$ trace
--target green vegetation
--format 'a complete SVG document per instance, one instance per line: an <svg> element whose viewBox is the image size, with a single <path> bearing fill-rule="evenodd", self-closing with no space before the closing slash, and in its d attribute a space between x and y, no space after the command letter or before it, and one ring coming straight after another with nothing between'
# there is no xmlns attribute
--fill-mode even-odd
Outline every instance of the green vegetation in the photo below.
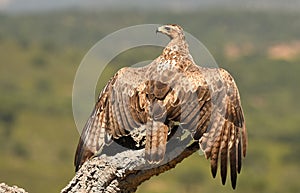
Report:
<svg viewBox="0 0 300 193"><path fill-rule="evenodd" d="M249 135L249 147L236 192L250 193L255 192L300 192L299 178L300 164L300 129L298 124L300 116L299 89L300 75L300 51L296 46L292 47L296 53L281 57L277 54L272 54L270 50L278 45L284 44L279 53L286 52L290 46L300 41L300 13L244 11L205 10L190 13L186 12L173 13L138 11L83 12L67 11L20 15L0 14L0 155L0 181L20 186L31 192L57 192L67 184L74 174L73 159L79 135L76 129L72 115L72 86L77 67L85 54L91 46L106 35L123 27L147 23L179 23L190 33L203 42L212 53L219 65L232 73L240 89ZM174 169L150 180L141 186L137 191L150 193L163 192L232 192L229 182L224 188L219 179L213 180L209 172L209 162L202 156L195 154ZM159 50L153 48L133 49L118 56L106 70L98 86L100 90L112 74L121 66L133 64L142 60L153 58L159 54Z"/></svg>

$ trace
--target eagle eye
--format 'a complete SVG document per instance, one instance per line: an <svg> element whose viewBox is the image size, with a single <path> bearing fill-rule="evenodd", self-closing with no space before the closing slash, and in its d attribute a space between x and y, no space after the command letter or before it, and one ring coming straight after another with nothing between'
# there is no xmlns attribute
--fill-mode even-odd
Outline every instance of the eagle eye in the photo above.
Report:
<svg viewBox="0 0 300 193"><path fill-rule="evenodd" d="M170 27L165 27L165 28L168 32L170 29Z"/></svg>

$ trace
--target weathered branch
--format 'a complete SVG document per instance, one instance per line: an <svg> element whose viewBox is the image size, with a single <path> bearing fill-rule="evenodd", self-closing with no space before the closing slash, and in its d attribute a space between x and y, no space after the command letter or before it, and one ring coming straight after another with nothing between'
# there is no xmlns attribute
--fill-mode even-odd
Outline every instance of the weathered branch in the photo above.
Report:
<svg viewBox="0 0 300 193"><path fill-rule="evenodd" d="M175 167L176 165L199 149L199 145L197 141L187 146L187 142L183 143L181 141L179 146L175 146L169 143L167 148L169 148L162 164L153 166L154 165L147 164L144 158L144 150L128 150L112 156L101 155L100 157L96 157L86 162L76 174L74 178L69 183L61 192L63 193L88 192L118 193L131 192L135 192L138 186L143 182L151 178L152 176L160 174Z"/></svg>
<svg viewBox="0 0 300 193"><path fill-rule="evenodd" d="M12 187L7 185L4 183L0 183L0 193L28 193L22 188L20 188L16 186L12 186Z"/></svg>

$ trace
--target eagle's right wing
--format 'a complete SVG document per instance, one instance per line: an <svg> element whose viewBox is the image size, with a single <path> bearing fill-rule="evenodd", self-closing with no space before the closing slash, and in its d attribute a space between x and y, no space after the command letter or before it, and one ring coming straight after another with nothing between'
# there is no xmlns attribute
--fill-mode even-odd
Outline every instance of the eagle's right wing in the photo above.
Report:
<svg viewBox="0 0 300 193"><path fill-rule="evenodd" d="M77 171L84 162L101 150L105 144L110 142L111 138L118 138L127 135L132 129L137 127L147 121L146 119L147 107L146 101L142 92L144 83L143 73L137 71L143 71L147 68L123 68L116 73L110 80L100 94L93 111L84 127L80 137L75 156L74 164ZM130 104L134 104L136 106L131 106ZM132 100L138 100L136 101L130 101Z"/></svg>
<svg viewBox="0 0 300 193"><path fill-rule="evenodd" d="M74 163L77 171L84 162L95 154L101 153L103 146L109 143L111 139L117 140L117 142L126 147L135 149L137 147L145 147L145 158L150 163L159 163L163 158L165 153L168 131L168 125L163 124L166 113L164 106L166 104L161 101L165 101L175 109L174 102L170 96L170 92L169 82L163 83L160 81L155 68L149 70L148 66L139 68L124 68L118 71L111 79L100 94L97 102L92 113L83 129L76 152Z"/></svg>
<svg viewBox="0 0 300 193"><path fill-rule="evenodd" d="M109 93L109 89L113 84L118 75L116 74L108 83L99 95L98 100L91 115L90 116L83 129L77 146L74 163L75 167L75 171L78 171L82 164L89 158L93 156L104 143L105 132L105 128L107 128L108 122L107 118L108 116L108 110L107 106Z"/></svg>

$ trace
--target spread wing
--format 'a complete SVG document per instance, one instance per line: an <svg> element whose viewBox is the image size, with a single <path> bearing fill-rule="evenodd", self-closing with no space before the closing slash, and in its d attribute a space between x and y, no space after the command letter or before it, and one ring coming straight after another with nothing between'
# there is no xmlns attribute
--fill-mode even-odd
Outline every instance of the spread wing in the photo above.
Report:
<svg viewBox="0 0 300 193"><path fill-rule="evenodd" d="M238 90L234 80L228 72L222 69L215 69L201 68L201 74L193 72L196 76L204 77L206 82L209 87L210 99L210 103L208 103L207 108L202 108L200 114L202 115L198 123L194 138L196 139L200 138L199 142L201 148L204 152L207 159L210 159L212 176L215 177L217 172L219 161L220 165L222 183L225 185L227 173L227 166L229 160L232 187L235 188L236 186L237 173L240 173L242 161L242 156L246 156L246 148L247 140L245 123Z"/></svg>
<svg viewBox="0 0 300 193"><path fill-rule="evenodd" d="M84 162L91 157L101 152L105 144L109 144L112 139L124 147L135 149L145 146L145 154L146 160L150 163L158 163L163 159L166 148L167 137L169 129L167 125L164 123L167 112L172 111L177 107L172 104L176 102L171 96L170 88L168 83L164 83L158 79L162 77L156 73L156 68L149 69L147 66L142 68L124 68L118 71L114 77L110 80L101 93L93 111L82 132L76 152L74 163L77 171ZM167 78L166 82L171 81ZM156 79L154 76L158 76Z"/></svg>
<svg viewBox="0 0 300 193"><path fill-rule="evenodd" d="M193 65L186 72L182 73L167 71L166 75L162 74L158 75L145 67L143 68L125 68L120 70L108 83L101 93L93 111L82 132L75 156L75 160L76 172L87 159L101 151L104 145L108 143L111 138L117 139L129 135L133 138L134 146L146 146L145 151L146 159L150 162L157 162L161 161L165 153L165 146L169 129L161 120L180 122L184 128L192 131L194 139L199 140L200 146L205 153L206 158L210 159L212 173L215 178L217 171L219 161L220 165L222 183L225 184L227 173L227 166L229 161L232 185L235 189L237 174L241 169L241 164L242 156L245 156L247 140L245 124L238 91L233 79L224 69L213 69L203 68ZM126 140L125 143L132 143L130 141ZM148 120L150 116L152 121Z"/></svg>
<svg viewBox="0 0 300 193"><path fill-rule="evenodd" d="M107 84L100 94L97 102L92 113L83 129L76 151L74 164L77 171L82 164L88 159L102 150L104 145L110 143L111 137L116 139L122 136L128 135L133 128L137 128L145 122L147 111L146 101L143 98L143 94L139 92L143 89L144 81L145 68L123 68L116 73ZM134 103L134 107L130 106L132 100L139 100ZM135 136L138 138L141 136Z"/></svg>

